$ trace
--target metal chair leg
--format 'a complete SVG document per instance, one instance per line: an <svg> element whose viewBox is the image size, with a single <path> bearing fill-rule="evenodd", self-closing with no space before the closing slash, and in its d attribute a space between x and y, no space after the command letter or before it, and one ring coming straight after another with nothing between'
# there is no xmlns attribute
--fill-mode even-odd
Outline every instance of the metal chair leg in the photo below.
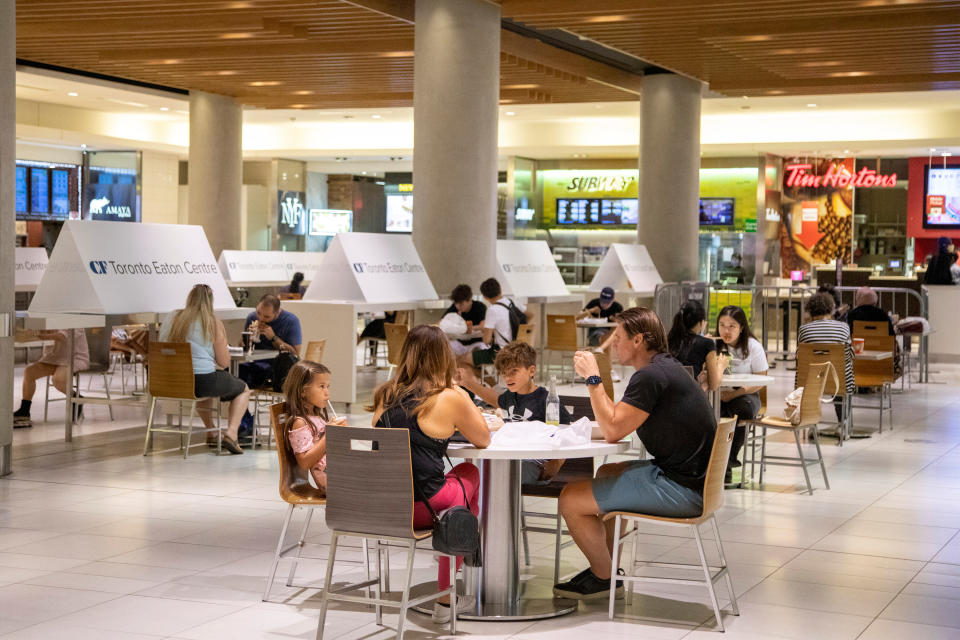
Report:
<svg viewBox="0 0 960 640"><path fill-rule="evenodd" d="M377 581L375 587L375 597L377 601L381 600L382 596L381 584L382 580L382 541L378 539L376 543L377 573ZM375 606L375 616L376 624L382 625L382 605L378 602Z"/></svg>
<svg viewBox="0 0 960 640"><path fill-rule="evenodd" d="M325 574L325 579L323 589L321 593L321 601L316 640L322 640L329 600L329 591L331 586L333 569L335 561L338 538L338 533L334 530L331 537L329 556Z"/></svg>
<svg viewBox="0 0 960 640"><path fill-rule="evenodd" d="M305 538L309 525L311 521L314 509L311 508L307 510L307 514L298 540L298 547L296 555L292 560L292 563L286 584L287 587L292 586L292 584L299 559L301 556Z"/></svg>
<svg viewBox="0 0 960 640"><path fill-rule="evenodd" d="M563 523L558 502L557 507L556 525L555 538L555 555L553 584L559 584L559 568L562 545L562 539Z"/></svg>
<svg viewBox="0 0 960 640"><path fill-rule="evenodd" d="M618 514L615 519L611 565L611 571L609 591L608 619L613 620L616 591L616 582L618 574L617 570L621 545L620 534L622 518Z"/></svg>
<svg viewBox="0 0 960 640"><path fill-rule="evenodd" d="M49 394L51 383L50 376L47 376L46 379L45 393L44 410L44 422L47 422L48 418Z"/></svg>
<svg viewBox="0 0 960 640"><path fill-rule="evenodd" d="M803 471L809 495L813 495L813 489L800 441L798 429L794 429L793 432L800 462L800 466Z"/></svg>
<svg viewBox="0 0 960 640"><path fill-rule="evenodd" d="M191 441L193 420L196 412L196 407L197 401L192 399L191 403L190 412L188 420L186 436L186 443L183 448L184 452L184 459L188 459L189 450Z"/></svg>
<svg viewBox="0 0 960 640"><path fill-rule="evenodd" d="M456 557L450 555L449 559L450 569L450 600L451 615L450 622L450 635L456 635L457 606L456 561Z"/></svg>
<svg viewBox="0 0 960 640"><path fill-rule="evenodd" d="M105 392L106 398L108 402L108 409L111 422L114 421L114 415L112 406L111 402L110 387L107 381L107 376L104 372L103 376Z"/></svg>
<svg viewBox="0 0 960 640"><path fill-rule="evenodd" d="M155 397L151 397L150 405L149 409L147 426L147 430L144 443L143 456L146 456L152 443L152 428L157 398Z"/></svg>
<svg viewBox="0 0 960 640"><path fill-rule="evenodd" d="M408 608L410 590L412 581L415 553L415 541L411 540L408 544L408 549L407 566L404 578L403 590L397 627L397 640L402 640L403 636L403 630ZM450 614L455 616L456 612L452 610Z"/></svg>
<svg viewBox="0 0 960 640"><path fill-rule="evenodd" d="M520 514L521 520L521 539L523 547L524 557L524 566L530 566L530 560L528 536L526 519L523 507L523 500L521 496L521 510Z"/></svg>
<svg viewBox="0 0 960 640"><path fill-rule="evenodd" d="M731 604L732 611L734 615L739 616L739 610L732 580L723 549L720 534L719 525L714 514L710 519L714 531L715 541L717 548L721 566L726 570L725 577Z"/></svg>
<svg viewBox="0 0 960 640"><path fill-rule="evenodd" d="M295 508L294 504L289 504L286 514L284 518L274 558L271 569L269 573L262 601L268 601L269 595L278 567L281 558L280 556L287 531L289 525Z"/></svg>
<svg viewBox="0 0 960 640"><path fill-rule="evenodd" d="M691 525L693 529L702 566L706 580L708 590L719 630L724 632L724 628L720 609L711 575L710 567L705 553L701 535L697 525Z"/></svg>
<svg viewBox="0 0 960 640"><path fill-rule="evenodd" d="M759 484L763 485L764 474L765 470L766 456L767 428L766 426L762 426L761 439L761 454L759 478Z"/></svg>
<svg viewBox="0 0 960 640"><path fill-rule="evenodd" d="M819 441L818 432L816 425L813 426L813 438L817 453L818 458L826 489L829 490L830 488L824 461Z"/></svg>

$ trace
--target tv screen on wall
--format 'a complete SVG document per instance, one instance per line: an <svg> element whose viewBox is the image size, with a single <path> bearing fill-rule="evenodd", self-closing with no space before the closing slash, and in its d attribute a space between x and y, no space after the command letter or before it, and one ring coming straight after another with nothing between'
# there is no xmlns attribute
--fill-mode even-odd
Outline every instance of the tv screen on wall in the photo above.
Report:
<svg viewBox="0 0 960 640"><path fill-rule="evenodd" d="M388 194L386 197L386 232L403 232L408 233L412 232L413 204L413 194Z"/></svg>
<svg viewBox="0 0 960 640"><path fill-rule="evenodd" d="M556 202L557 221L558 225L580 225L625 226L638 224L638 207L636 198L580 198L576 199L558 198Z"/></svg>
<svg viewBox="0 0 960 640"><path fill-rule="evenodd" d="M15 171L15 211L18 213L24 213L28 212L28 190L27 167L21 166L16 166Z"/></svg>
<svg viewBox="0 0 960 640"><path fill-rule="evenodd" d="M928 167L925 177L925 190L923 227L934 229L960 229L960 165L950 167Z"/></svg>
<svg viewBox="0 0 960 640"><path fill-rule="evenodd" d="M700 198L699 203L699 218L701 226L726 227L734 227L734 198Z"/></svg>

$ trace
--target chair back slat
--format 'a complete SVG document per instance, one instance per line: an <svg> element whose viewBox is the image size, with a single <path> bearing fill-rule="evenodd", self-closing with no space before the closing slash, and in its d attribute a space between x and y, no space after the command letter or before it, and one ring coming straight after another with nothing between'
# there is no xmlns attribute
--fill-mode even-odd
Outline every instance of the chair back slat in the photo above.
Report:
<svg viewBox="0 0 960 640"><path fill-rule="evenodd" d="M281 498L290 503L298 503L298 497L302 497L306 493L312 493L317 492L310 483L310 472L299 467L294 453L289 443L286 431L286 424L288 416L288 409L285 402L272 404L270 408L271 424L275 440L277 444L277 452L279 464L279 491Z"/></svg>
<svg viewBox="0 0 960 640"><path fill-rule="evenodd" d="M614 389L612 377L612 373L611 358L609 354L605 352L599 351L594 354L598 365L603 387L610 400L614 400Z"/></svg>
<svg viewBox="0 0 960 640"><path fill-rule="evenodd" d="M736 418L724 418L718 422L705 479L703 498L703 509L702 516L707 517L724 505L724 475L727 468L734 430L736 423Z"/></svg>
<svg viewBox="0 0 960 640"><path fill-rule="evenodd" d="M854 321L852 333L852 337L862 338L868 343L872 338L889 337L889 325L885 322L881 323L877 322L861 321ZM872 349L873 347L867 346L866 349Z"/></svg>
<svg viewBox="0 0 960 640"><path fill-rule="evenodd" d="M824 393L829 395L844 396L846 392L845 378L846 366L846 345L839 343L802 343L798 346L797 357L797 367L796 382L798 386L806 381L812 366L828 362L833 365L838 377L838 383L835 388L832 378L826 379Z"/></svg>
<svg viewBox="0 0 960 640"><path fill-rule="evenodd" d="M546 347L549 350L564 351L578 351L578 345L576 320L574 315L547 315L547 342Z"/></svg>
<svg viewBox="0 0 960 640"><path fill-rule="evenodd" d="M166 398L194 399L194 376L191 349L190 343L151 342L149 346L149 391L152 396Z"/></svg>
<svg viewBox="0 0 960 640"><path fill-rule="evenodd" d="M800 406L800 426L815 425L820 422L822 414L822 399L827 381L832 378L828 376L828 370L833 364L828 362L808 365ZM838 371L838 378L841 376Z"/></svg>
<svg viewBox="0 0 960 640"><path fill-rule="evenodd" d="M582 417L586 417L591 421L595 419L594 413L589 396L581 396L559 395L560 404L566 407L571 416L572 420L576 421Z"/></svg>
<svg viewBox="0 0 960 640"><path fill-rule="evenodd" d="M320 339L322 340L308 341L305 352L304 359L311 362L322 363L322 360L326 343L326 339Z"/></svg>
<svg viewBox="0 0 960 640"><path fill-rule="evenodd" d="M326 523L330 529L377 535L384 535L409 538L413 536L413 513L414 499L409 434L407 429L393 428L336 427L327 430L327 492Z"/></svg>
<svg viewBox="0 0 960 640"><path fill-rule="evenodd" d="M392 323L385 323L384 325L388 351L388 363L392 365L400 365L400 354L402 346L408 334L409 328L406 324Z"/></svg>
<svg viewBox="0 0 960 640"><path fill-rule="evenodd" d="M302 300L302 294L298 293L286 292L282 292L277 294L278 299L283 300Z"/></svg>
<svg viewBox="0 0 960 640"><path fill-rule="evenodd" d="M526 323L518 326L516 341L525 343L531 346L534 346L534 325L531 323Z"/></svg>

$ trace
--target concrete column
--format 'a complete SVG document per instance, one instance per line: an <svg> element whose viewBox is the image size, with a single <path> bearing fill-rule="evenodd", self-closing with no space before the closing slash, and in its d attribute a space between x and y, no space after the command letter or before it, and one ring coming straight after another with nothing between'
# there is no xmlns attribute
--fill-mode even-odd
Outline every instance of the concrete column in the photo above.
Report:
<svg viewBox="0 0 960 640"><path fill-rule="evenodd" d="M416 0L415 26L414 143L414 202L413 239L431 279L439 294L444 295L461 281L475 286L492 274L496 255L497 178L500 30L500 6L483 0Z"/></svg>
<svg viewBox="0 0 960 640"><path fill-rule="evenodd" d="M657 74L644 76L640 112L640 161L638 242L646 246L663 280L669 282L697 279L698 270L700 124L702 83L675 74Z"/></svg>
<svg viewBox="0 0 960 640"><path fill-rule="evenodd" d="M190 91L190 124L188 182L188 224L203 226L215 258L225 249L240 249L243 230L241 217L242 203L242 107L229 97L197 91Z"/></svg>
<svg viewBox="0 0 960 640"><path fill-rule="evenodd" d="M15 200L14 189L15 172L11 170L15 164L15 2L0 2L0 165L3 169L0 173L0 256L0 271L6 284L0 288L0 317L5 318L6 322L0 322L0 476L8 474L12 471L13 401L13 341L15 298L13 282L15 277Z"/></svg>

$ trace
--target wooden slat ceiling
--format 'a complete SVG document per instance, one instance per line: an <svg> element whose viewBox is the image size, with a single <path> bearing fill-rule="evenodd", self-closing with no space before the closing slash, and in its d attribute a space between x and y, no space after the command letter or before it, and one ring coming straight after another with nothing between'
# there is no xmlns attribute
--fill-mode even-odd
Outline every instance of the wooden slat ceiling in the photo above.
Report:
<svg viewBox="0 0 960 640"><path fill-rule="evenodd" d="M233 96L246 105L267 108L334 108L412 106L414 29L412 0L258 0L238 1L190 0L17 0L17 57L29 61L177 88L200 90ZM522 37L516 47L506 47L501 59L501 101L505 104L636 100L639 78L555 49L547 64L537 41ZM626 89L614 88L621 78Z"/></svg>
<svg viewBox="0 0 960 640"><path fill-rule="evenodd" d="M728 95L787 95L952 89L960 89L960 0L668 0L501 0L503 17L541 31L564 30L640 58L655 65L706 81L713 91Z"/></svg>
<svg viewBox="0 0 960 640"><path fill-rule="evenodd" d="M267 108L333 108L410 106L413 88L413 0L17 0L17 57L25 60L183 89L203 90L233 96L246 105ZM960 89L960 0L551 0L500 0L505 19L544 33L589 40L663 68L706 81L713 91L732 96L951 89ZM501 31L501 101L505 103L582 102L636 100L641 76L542 43L505 29Z"/></svg>

